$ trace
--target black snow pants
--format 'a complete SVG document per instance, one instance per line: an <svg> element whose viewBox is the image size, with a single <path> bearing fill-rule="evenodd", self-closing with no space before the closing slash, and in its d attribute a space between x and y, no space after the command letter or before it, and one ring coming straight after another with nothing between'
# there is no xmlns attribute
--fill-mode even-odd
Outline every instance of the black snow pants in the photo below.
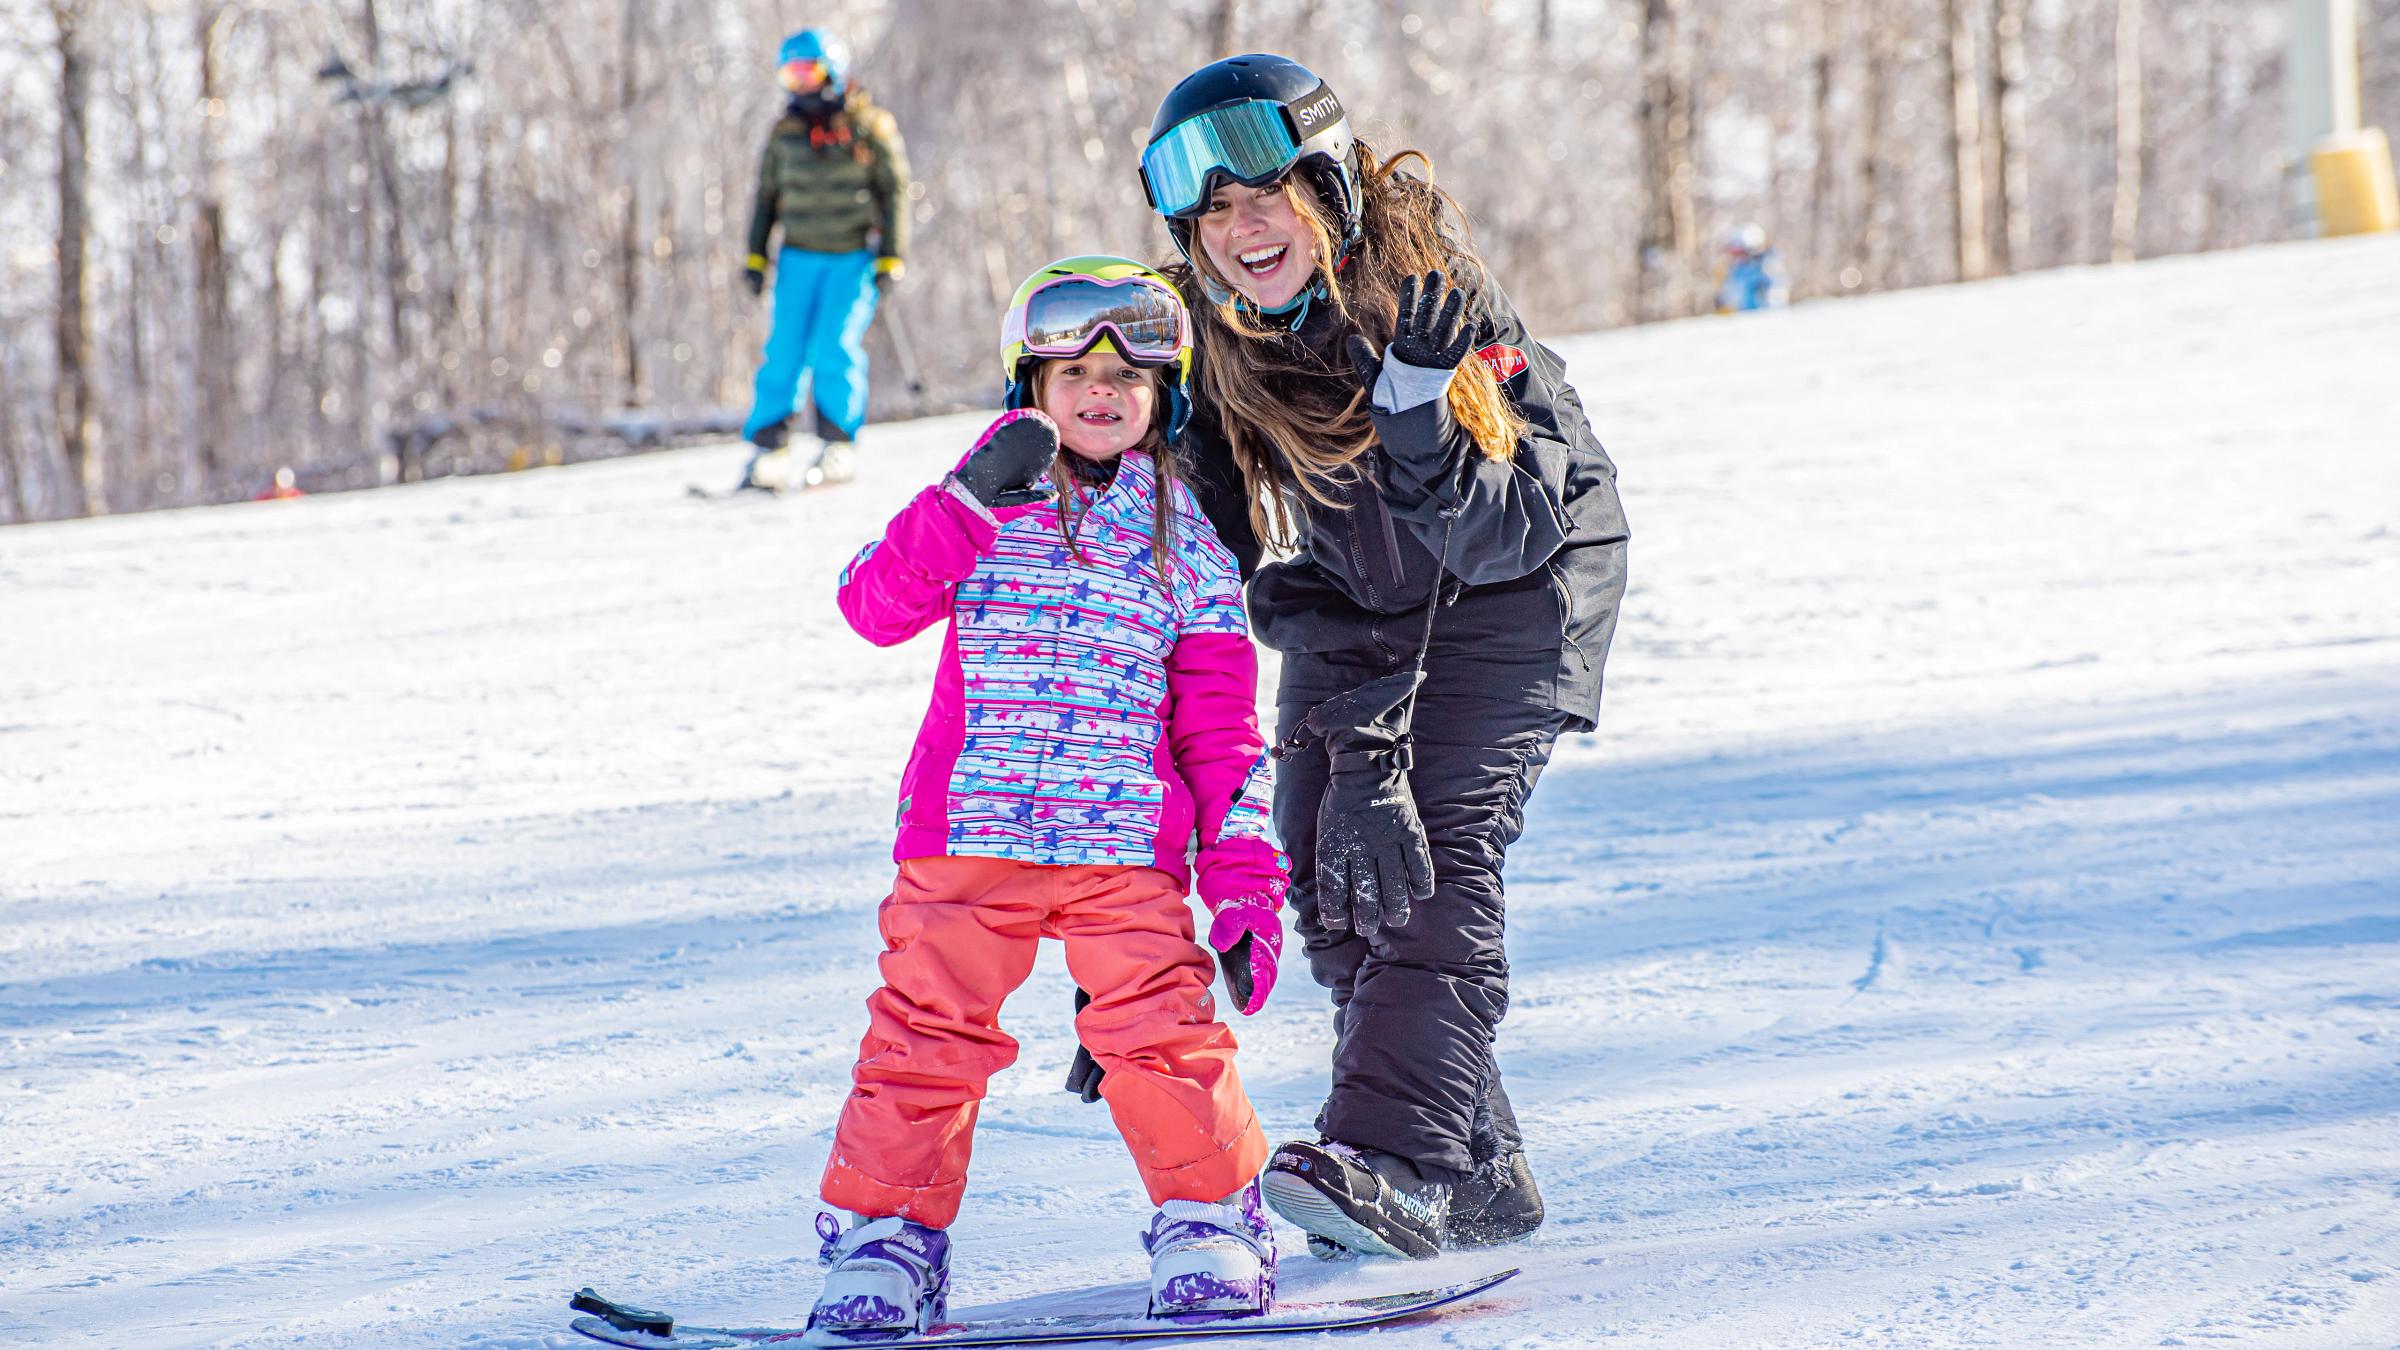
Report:
<svg viewBox="0 0 2400 1350"><path fill-rule="evenodd" d="M1411 787L1431 845L1436 890L1430 899L1416 902L1408 924L1366 938L1320 926L1314 889L1317 812L1328 781L1327 757L1321 742L1277 764L1274 823L1294 868L1293 905L1315 980L1333 993L1336 1036L1330 1092L1316 1124L1326 1137L1410 1158L1429 1177L1455 1181L1476 1166L1521 1148L1521 1136L1494 1060L1494 1034L1509 1005L1501 875L1505 851L1521 834L1525 804L1570 718L1539 704L1448 692L1429 682L1414 707ZM1336 666L1304 654L1289 654L1279 692L1278 739L1287 739L1315 702L1381 672Z"/></svg>

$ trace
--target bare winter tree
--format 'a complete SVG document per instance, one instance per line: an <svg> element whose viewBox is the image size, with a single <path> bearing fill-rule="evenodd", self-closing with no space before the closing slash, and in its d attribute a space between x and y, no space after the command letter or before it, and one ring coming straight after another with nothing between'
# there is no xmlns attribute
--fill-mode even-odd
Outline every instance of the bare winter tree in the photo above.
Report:
<svg viewBox="0 0 2400 1350"><path fill-rule="evenodd" d="M2027 135L2025 25L2027 0L1992 0L1990 11L1990 106L1994 115L1990 160L1997 191L1993 199L1993 249L2002 270L2013 271L2032 264L2030 183Z"/></svg>
<svg viewBox="0 0 2400 1350"><path fill-rule="evenodd" d="M1830 222L1833 218L1836 141L1832 120L1834 60L1839 43L1837 17L1839 0L1812 0L1811 15L1810 92L1811 175L1808 212L1809 242L1800 281L1810 294L1823 287L1823 279L1838 272Z"/></svg>
<svg viewBox="0 0 2400 1350"><path fill-rule="evenodd" d="M637 329L642 286L638 170L628 157L621 157L617 169L616 193L619 204L619 226L616 252L617 306L622 362L622 383L627 403L638 406L647 400L641 365L641 347ZM638 72L641 0L625 0L619 18L617 116L629 120L639 114ZM619 135L613 139L619 148L630 144L630 137Z"/></svg>
<svg viewBox="0 0 2400 1350"><path fill-rule="evenodd" d="M1886 217L1887 163L1886 137L1890 127L1889 84L1898 46L1898 32L1887 10L1894 0L1861 0L1859 7L1866 34L1866 72L1862 97L1864 129L1858 154L1859 204L1853 270L1867 289L1882 288L1889 232Z"/></svg>
<svg viewBox="0 0 2400 1350"><path fill-rule="evenodd" d="M199 492L211 493L221 473L227 433L235 403L234 334L229 306L220 130L226 117L218 44L221 33L239 13L231 3L209 3L196 6L192 14L199 79L195 111L202 125L194 140L196 168L193 178L196 194L190 230L195 318L193 335L195 416L192 430Z"/></svg>
<svg viewBox="0 0 2400 1350"><path fill-rule="evenodd" d="M90 71L80 32L86 16L82 0L52 0L51 11L55 27L59 117L57 187L55 347L54 408L61 449L76 513L97 514L107 510L105 456L97 453L93 375L88 335L89 285L87 266L91 230L88 170L88 122L90 110Z"/></svg>
<svg viewBox="0 0 2400 1350"><path fill-rule="evenodd" d="M2201 17L2205 44L2203 124L2212 146L2221 140L2225 103L2227 19L2223 0L2204 0ZM2218 248L2224 191L2221 156L2211 154L2203 171L2199 189L2201 196L2201 222L2198 247L2204 250Z"/></svg>
<svg viewBox="0 0 2400 1350"><path fill-rule="evenodd" d="M2142 182L2143 139L2142 0L2117 0L2115 54L2115 174L2110 236L2112 261L2130 262L2137 254Z"/></svg>
<svg viewBox="0 0 2400 1350"><path fill-rule="evenodd" d="M1238 54L1235 45L1239 28L1240 7L1239 0L1215 0L1215 10L1210 27L1209 38L1203 59L1212 60L1222 56Z"/></svg>
<svg viewBox="0 0 2400 1350"><path fill-rule="evenodd" d="M1641 282L1637 313L1646 321L1688 313L1688 277L1697 245L1693 203L1692 98L1688 37L1681 19L1682 0L1644 0L1641 24L1641 99L1638 112L1643 166L1638 187L1645 203L1637 245Z"/></svg>
<svg viewBox="0 0 2400 1350"><path fill-rule="evenodd" d="M1983 142L1982 138L1982 94L1973 7L1969 0L1946 0L1947 52L1951 91L1950 110L1950 136L1952 155L1952 226L1957 273L1960 280L1978 279L1987 272Z"/></svg>

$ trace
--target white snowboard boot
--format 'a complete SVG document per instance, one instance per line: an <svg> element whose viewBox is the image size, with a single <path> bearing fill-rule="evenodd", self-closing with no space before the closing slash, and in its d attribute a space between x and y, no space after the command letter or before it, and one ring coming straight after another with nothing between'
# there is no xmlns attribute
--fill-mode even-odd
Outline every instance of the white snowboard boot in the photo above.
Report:
<svg viewBox="0 0 2400 1350"><path fill-rule="evenodd" d="M836 1334L924 1330L946 1317L949 1241L946 1233L895 1216L855 1223L845 1233L831 1214L819 1214L816 1227L821 1240L820 1263L830 1267L823 1288L810 1315L807 1330Z"/></svg>
<svg viewBox="0 0 2400 1350"><path fill-rule="evenodd" d="M1151 1258L1151 1316L1170 1316L1201 1313L1224 1315L1258 1314L1273 1306L1276 1245L1256 1179L1234 1195L1219 1203L1169 1200L1159 1209L1143 1239Z"/></svg>

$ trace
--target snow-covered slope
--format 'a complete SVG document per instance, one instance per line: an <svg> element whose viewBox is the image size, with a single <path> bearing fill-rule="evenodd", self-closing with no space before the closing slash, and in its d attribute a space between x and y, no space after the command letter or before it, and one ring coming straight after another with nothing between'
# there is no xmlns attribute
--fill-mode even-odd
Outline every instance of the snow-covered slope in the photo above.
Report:
<svg viewBox="0 0 2400 1350"><path fill-rule="evenodd" d="M1536 1242L1423 1267L1286 1265L1287 1292L1407 1287L1517 1262L1528 1269L1486 1316L1381 1332L1376 1346L2400 1343L2400 272L2400 242L2299 245L1629 331L1559 344L1623 473L1636 550L1603 731L1562 748L1510 870L1516 994L1502 1049L1554 1217ZM566 1346L564 1295L586 1282L718 1323L795 1320L814 1292L813 1190L871 984L893 791L936 641L880 652L848 634L830 604L835 570L979 425L962 417L871 430L857 486L778 502L695 502L683 488L736 473L734 447L317 499L0 532L0 1333L48 1345ZM1103 1112L1063 1095L1069 986L1053 954L1008 1010L1025 1051L984 1112L955 1285L970 1311L1097 1285L1083 1307L1135 1296L1141 1195ZM1275 1134L1303 1134L1324 1078L1328 1018L1296 958L1267 1014L1241 1026L1245 1075Z"/></svg>

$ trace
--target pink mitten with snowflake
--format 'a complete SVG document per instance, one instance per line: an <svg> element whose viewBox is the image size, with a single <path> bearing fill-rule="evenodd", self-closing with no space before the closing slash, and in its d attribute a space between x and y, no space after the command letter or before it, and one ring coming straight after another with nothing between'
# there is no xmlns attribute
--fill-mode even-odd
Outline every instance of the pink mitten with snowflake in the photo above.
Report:
<svg viewBox="0 0 2400 1350"><path fill-rule="evenodd" d="M1228 992L1243 1015L1253 1015L1263 1007L1274 986L1284 935L1279 903L1270 896L1246 895L1230 899L1217 908L1208 935L1209 944L1218 954Z"/></svg>

